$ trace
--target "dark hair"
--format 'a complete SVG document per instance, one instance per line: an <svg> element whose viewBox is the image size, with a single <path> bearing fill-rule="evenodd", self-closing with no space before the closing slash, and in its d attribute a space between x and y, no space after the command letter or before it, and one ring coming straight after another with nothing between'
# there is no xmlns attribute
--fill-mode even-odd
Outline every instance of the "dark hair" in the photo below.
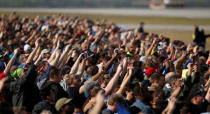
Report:
<svg viewBox="0 0 210 114"><path fill-rule="evenodd" d="M152 84L155 80L159 80L160 79L162 75L159 73L153 73L151 76L151 80Z"/></svg>
<svg viewBox="0 0 210 114"><path fill-rule="evenodd" d="M114 103L124 104L125 102L125 101L122 95L120 94L112 94L109 99L108 102L109 105L114 105Z"/></svg>
<svg viewBox="0 0 210 114"><path fill-rule="evenodd" d="M99 91L101 90L100 86L97 85L93 87L90 91L90 97L92 97L96 96Z"/></svg>
<svg viewBox="0 0 210 114"><path fill-rule="evenodd" d="M59 75L59 70L55 67L54 67L50 70L49 75L49 77L51 78L55 78L53 77Z"/></svg>
<svg viewBox="0 0 210 114"><path fill-rule="evenodd" d="M98 70L98 67L94 65L89 67L88 66L87 73L88 75L93 76L96 74L97 74Z"/></svg>
<svg viewBox="0 0 210 114"><path fill-rule="evenodd" d="M49 96L51 91L51 87L48 85L43 85L40 90L40 94L43 100L46 100L47 96Z"/></svg>

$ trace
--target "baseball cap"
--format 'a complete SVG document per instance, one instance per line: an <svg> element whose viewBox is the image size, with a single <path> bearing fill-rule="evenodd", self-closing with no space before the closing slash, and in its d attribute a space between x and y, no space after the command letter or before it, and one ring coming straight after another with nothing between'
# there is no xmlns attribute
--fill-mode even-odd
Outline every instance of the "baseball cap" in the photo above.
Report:
<svg viewBox="0 0 210 114"><path fill-rule="evenodd" d="M24 68L20 68L16 69L11 75L13 78L18 78L21 73L22 73L23 69Z"/></svg>
<svg viewBox="0 0 210 114"><path fill-rule="evenodd" d="M73 99L63 98L65 97L61 98L56 102L55 107L58 112L64 105L65 105L71 102L72 100Z"/></svg>
<svg viewBox="0 0 210 114"><path fill-rule="evenodd" d="M28 51L31 50L31 46L29 44L25 44L27 45L24 45L24 51Z"/></svg>
<svg viewBox="0 0 210 114"><path fill-rule="evenodd" d="M143 62L148 59L150 59L146 56L142 56L140 59L141 62Z"/></svg>
<svg viewBox="0 0 210 114"><path fill-rule="evenodd" d="M155 72L155 69L152 67L150 67L146 69L145 74L148 76Z"/></svg>
<svg viewBox="0 0 210 114"><path fill-rule="evenodd" d="M188 98L191 99L195 97L196 96L203 96L204 97L205 96L205 92L203 91L201 87L196 87L198 88L193 88L190 92Z"/></svg>

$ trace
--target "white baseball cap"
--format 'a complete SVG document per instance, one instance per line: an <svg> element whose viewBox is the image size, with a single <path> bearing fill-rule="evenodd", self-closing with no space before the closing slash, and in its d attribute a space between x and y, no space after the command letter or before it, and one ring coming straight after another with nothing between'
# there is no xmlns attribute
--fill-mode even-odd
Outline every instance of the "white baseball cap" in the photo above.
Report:
<svg viewBox="0 0 210 114"><path fill-rule="evenodd" d="M31 46L29 44L25 44L27 45L24 45L24 51L28 51L31 50Z"/></svg>

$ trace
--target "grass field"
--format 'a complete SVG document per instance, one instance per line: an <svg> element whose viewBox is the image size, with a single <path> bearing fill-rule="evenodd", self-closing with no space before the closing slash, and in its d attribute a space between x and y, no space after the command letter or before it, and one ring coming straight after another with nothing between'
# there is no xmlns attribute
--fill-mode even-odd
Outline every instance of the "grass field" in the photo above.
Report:
<svg viewBox="0 0 210 114"><path fill-rule="evenodd" d="M64 15L72 17L77 16L78 16L81 18L99 19L100 20L107 19L109 23L110 22L112 21L118 24L137 24L141 21L143 21L147 24L172 24L191 25L210 25L210 19L206 19L186 18L178 17L174 18L170 17L161 17L139 16L128 16L110 15L84 14L74 14L64 13ZM185 43L189 43L192 42L192 31L185 31L179 30L181 31L175 30L177 31L167 30L155 30L149 29L151 30L145 30L148 32L161 33L166 36L172 39L171 40L171 41L176 40L181 40L185 42ZM22 12L17 12L21 17L24 16L34 17L38 15L42 17L42 16L58 14L59 13L40 13L34 12L36 13ZM210 50L210 38L208 38L207 41L206 45L206 49ZM7 15L11 12L4 12L0 11L0 14L7 14ZM206 34L210 34L210 31L206 31Z"/></svg>
<svg viewBox="0 0 210 114"><path fill-rule="evenodd" d="M115 15L111 15L93 14L88 14L70 13L61 13L63 14L71 17L78 16L82 18L98 19L100 20L107 19L109 22L112 21L118 24L137 24L141 21L143 21L148 24L190 24L190 25L194 24L199 25L210 25L210 19L206 18L201 18L203 19L197 18L193 18L175 17L160 17L142 16L129 16ZM27 12L16 12L21 16L25 16L34 17L38 15L41 16L52 15L57 14L59 13L53 13L33 12L35 13ZM8 14L11 12L0 11L0 14Z"/></svg>

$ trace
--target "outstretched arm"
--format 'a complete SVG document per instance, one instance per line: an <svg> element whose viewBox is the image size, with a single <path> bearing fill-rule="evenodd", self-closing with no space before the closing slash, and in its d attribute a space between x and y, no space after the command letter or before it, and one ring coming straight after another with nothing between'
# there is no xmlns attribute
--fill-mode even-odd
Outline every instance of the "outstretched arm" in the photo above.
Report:
<svg viewBox="0 0 210 114"><path fill-rule="evenodd" d="M176 100L178 99L174 98L170 98L172 99L169 101L167 106L162 113L163 114L173 114L174 111L176 107Z"/></svg>
<svg viewBox="0 0 210 114"><path fill-rule="evenodd" d="M36 61L38 59L42 49L39 45L38 51L37 49L34 59L33 57L33 61Z"/></svg>
<svg viewBox="0 0 210 114"><path fill-rule="evenodd" d="M147 56L151 55L152 50L154 46L157 42L157 39L155 38L152 43L149 49L147 51L146 49L145 56Z"/></svg>
<svg viewBox="0 0 210 114"><path fill-rule="evenodd" d="M60 58L58 63L58 67L61 68L64 64L64 62L67 56L67 54L70 48L70 45L67 45Z"/></svg>
<svg viewBox="0 0 210 114"><path fill-rule="evenodd" d="M36 35L36 31L34 31L30 37L25 41L25 44L28 44L35 36Z"/></svg>
<svg viewBox="0 0 210 114"><path fill-rule="evenodd" d="M105 71L108 70L108 69L117 56L119 54L115 53L114 54L112 57L104 66Z"/></svg>
<svg viewBox="0 0 210 114"><path fill-rule="evenodd" d="M187 55L185 51L180 58L179 58L175 64L175 68L177 69L181 67L181 66L184 62L185 59Z"/></svg>
<svg viewBox="0 0 210 114"><path fill-rule="evenodd" d="M104 104L104 101L105 97L103 93L101 92L103 91L99 91L96 97L96 103L93 108L88 114L100 114L102 108Z"/></svg>
<svg viewBox="0 0 210 114"><path fill-rule="evenodd" d="M78 71L78 73L77 74L81 76L83 73L85 69L85 63L86 59L83 59L79 66Z"/></svg>
<svg viewBox="0 0 210 114"><path fill-rule="evenodd" d="M75 74L77 68L78 68L81 58L82 60L83 53L81 53L72 67L70 72L70 76L71 74Z"/></svg>
<svg viewBox="0 0 210 114"><path fill-rule="evenodd" d="M10 61L8 63L4 71L4 73L6 76L9 72L11 68L14 63L18 53L19 52L19 48L18 48L14 50L14 54Z"/></svg>
<svg viewBox="0 0 210 114"><path fill-rule="evenodd" d="M55 57L56 51L59 50L60 42L60 41L55 42L57 43L57 44L54 51L51 55L48 61L50 63Z"/></svg>
<svg viewBox="0 0 210 114"><path fill-rule="evenodd" d="M110 93L113 88L114 90L114 88L117 83L117 79L118 81L122 68L122 63L120 63L115 74L111 80L109 82L105 89L105 94L106 96Z"/></svg>
<svg viewBox="0 0 210 114"><path fill-rule="evenodd" d="M37 51L40 46L40 39L37 39L35 43L35 48L34 49L30 54L26 62L26 64L32 62L33 59Z"/></svg>
<svg viewBox="0 0 210 114"><path fill-rule="evenodd" d="M206 95L205 98L208 102L209 104L210 102L210 87L209 87Z"/></svg>
<svg viewBox="0 0 210 114"><path fill-rule="evenodd" d="M60 56L60 50L56 50L55 54L55 58L51 61L49 63L51 66L58 67L58 63Z"/></svg>
<svg viewBox="0 0 210 114"><path fill-rule="evenodd" d="M120 86L119 90L116 92L119 94L123 94L123 93L125 90L125 88L127 84L130 80L132 75L133 69L131 68L129 68L128 73L127 71L126 75L123 80L122 84Z"/></svg>

